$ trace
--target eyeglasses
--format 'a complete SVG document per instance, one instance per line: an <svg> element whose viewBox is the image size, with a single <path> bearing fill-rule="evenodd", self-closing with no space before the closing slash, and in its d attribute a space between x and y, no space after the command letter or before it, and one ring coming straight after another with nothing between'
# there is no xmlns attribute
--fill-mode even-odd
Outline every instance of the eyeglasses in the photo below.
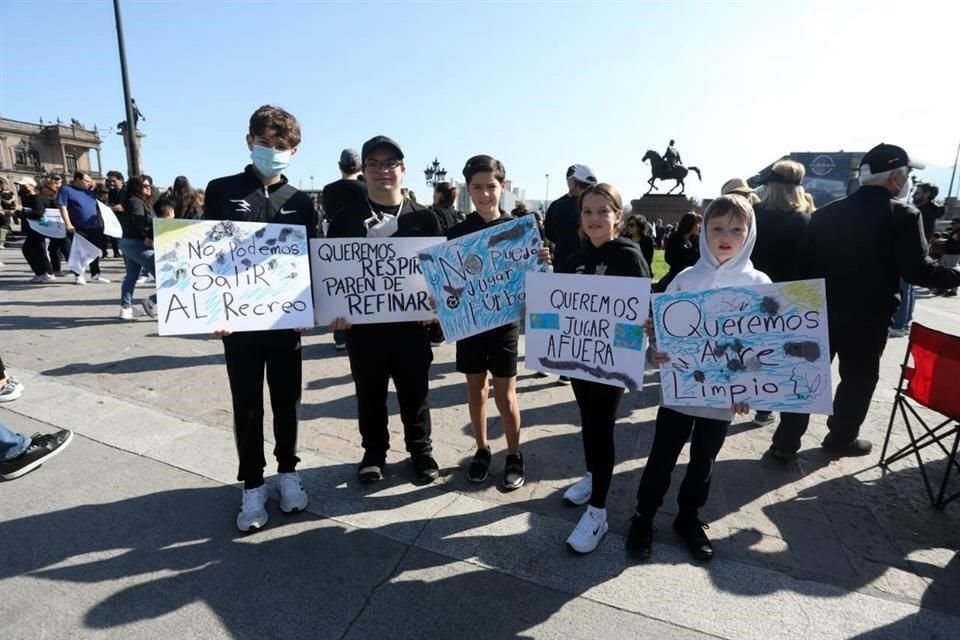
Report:
<svg viewBox="0 0 960 640"><path fill-rule="evenodd" d="M365 170L372 171L392 171L403 165L402 161L394 159L384 161L368 160L364 163Z"/></svg>

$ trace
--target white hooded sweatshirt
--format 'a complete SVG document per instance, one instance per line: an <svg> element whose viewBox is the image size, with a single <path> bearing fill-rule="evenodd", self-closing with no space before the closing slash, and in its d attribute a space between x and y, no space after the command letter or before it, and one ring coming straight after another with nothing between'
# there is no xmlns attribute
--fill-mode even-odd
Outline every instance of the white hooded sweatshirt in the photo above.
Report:
<svg viewBox="0 0 960 640"><path fill-rule="evenodd" d="M750 258L757 238L755 219L752 219L744 245L737 255L720 265L709 248L707 238L708 228L705 223L699 238L700 257L696 264L679 273L667 287L666 293L700 291L728 287L771 283L770 278L764 273L754 268ZM735 413L730 409L664 405L661 388L661 404L680 413L691 416L731 422Z"/></svg>

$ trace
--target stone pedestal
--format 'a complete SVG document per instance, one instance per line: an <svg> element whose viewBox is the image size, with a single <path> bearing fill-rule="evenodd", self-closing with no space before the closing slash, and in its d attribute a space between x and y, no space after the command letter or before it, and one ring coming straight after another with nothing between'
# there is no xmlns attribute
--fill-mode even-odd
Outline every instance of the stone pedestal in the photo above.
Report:
<svg viewBox="0 0 960 640"><path fill-rule="evenodd" d="M658 219L662 219L664 224L672 224L676 226L683 214L691 211L702 214L702 207L695 201L684 196L674 195L662 195L650 194L638 199L631 200L632 215L643 215L652 225Z"/></svg>

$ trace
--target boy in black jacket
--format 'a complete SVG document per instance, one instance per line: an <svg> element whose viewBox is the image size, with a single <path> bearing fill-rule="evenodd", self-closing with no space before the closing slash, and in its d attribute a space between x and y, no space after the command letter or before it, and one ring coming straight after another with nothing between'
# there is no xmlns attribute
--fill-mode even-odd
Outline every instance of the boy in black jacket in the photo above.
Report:
<svg viewBox="0 0 960 640"><path fill-rule="evenodd" d="M265 508L267 495L263 474L266 463L263 453L263 382L265 369L274 421L275 455L277 459L281 510L287 513L303 510L309 501L296 472L298 421L302 382L302 365L300 331L285 329L254 332L215 332L222 338L233 403L235 436L239 459L238 479L244 482L242 505L237 518L237 528L246 531L263 527L269 518ZM318 217L311 198L294 188L281 173L295 154L301 138L300 127L293 115L278 107L263 105L251 116L247 138L252 160L242 173L212 180L205 190L204 219L278 223L304 226L308 237L318 236Z"/></svg>
<svg viewBox="0 0 960 640"><path fill-rule="evenodd" d="M428 401L428 377L432 356L428 327L418 322L401 322L357 325L352 327L346 319L339 318L330 325L333 331L346 330L346 344L357 395L359 428L365 453L358 467L358 477L361 482L375 482L382 479L389 443L387 403L388 381L393 378L399 404L407 447L418 481L431 482L439 477L439 468L432 454L431 425ZM439 221L431 210L404 199L401 193L402 178L405 171L402 151L397 143L385 136L377 136L364 143L360 154L368 189L368 198L355 207L341 211L330 223L327 236L331 238L382 237L420 237L441 235Z"/></svg>

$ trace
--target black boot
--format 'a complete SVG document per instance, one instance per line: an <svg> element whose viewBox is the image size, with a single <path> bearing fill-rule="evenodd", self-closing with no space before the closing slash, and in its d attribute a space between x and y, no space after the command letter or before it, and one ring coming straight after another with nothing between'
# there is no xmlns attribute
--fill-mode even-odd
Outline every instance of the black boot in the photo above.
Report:
<svg viewBox="0 0 960 640"><path fill-rule="evenodd" d="M680 514L675 520L673 526L677 533L684 539L691 554L697 559L703 561L708 561L712 559L714 554L712 545L704 530L709 527L706 523L702 523L696 515L688 515Z"/></svg>
<svg viewBox="0 0 960 640"><path fill-rule="evenodd" d="M640 514L635 514L632 519L630 529L625 544L625 548L629 556L633 559L639 561L645 561L650 558L652 550L652 538L654 530L653 521L652 517L648 517Z"/></svg>

